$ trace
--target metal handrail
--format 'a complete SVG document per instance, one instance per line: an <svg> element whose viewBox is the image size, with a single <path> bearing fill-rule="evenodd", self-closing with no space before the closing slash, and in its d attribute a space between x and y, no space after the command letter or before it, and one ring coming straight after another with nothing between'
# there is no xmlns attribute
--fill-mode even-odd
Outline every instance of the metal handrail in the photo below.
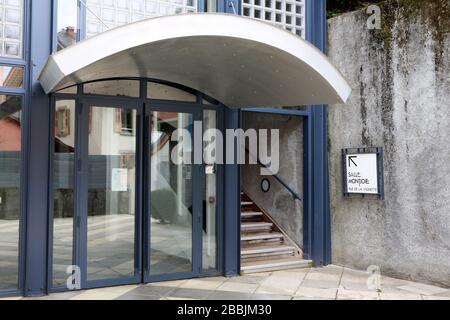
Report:
<svg viewBox="0 0 450 320"><path fill-rule="evenodd" d="M290 192L294 199L295 200L297 200L302 201L302 200L299 194L296 192L285 182L276 174L275 174L269 170L268 166L264 164L260 161L258 156L255 157L258 164L266 169L270 172L271 172L273 177L286 189ZM246 147L245 150L250 156L254 157Z"/></svg>

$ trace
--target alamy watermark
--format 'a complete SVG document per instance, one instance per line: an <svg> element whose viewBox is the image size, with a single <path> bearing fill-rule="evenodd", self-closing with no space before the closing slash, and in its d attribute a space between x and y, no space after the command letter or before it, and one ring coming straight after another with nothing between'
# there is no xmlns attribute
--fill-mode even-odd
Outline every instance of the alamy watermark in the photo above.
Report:
<svg viewBox="0 0 450 320"><path fill-rule="evenodd" d="M67 266L66 273L70 275L67 279L66 284L68 290L80 290L81 288L81 271L80 267L75 265Z"/></svg>
<svg viewBox="0 0 450 320"><path fill-rule="evenodd" d="M369 290L373 290L379 292L381 291L381 267L374 265L372 265L367 268L367 272L369 276L366 282L367 287Z"/></svg>
<svg viewBox="0 0 450 320"><path fill-rule="evenodd" d="M371 5L367 7L367 14L370 15L367 21L367 28L370 30L380 30L381 28L381 9L379 6L375 5Z"/></svg>
<svg viewBox="0 0 450 320"><path fill-rule="evenodd" d="M170 157L172 162L177 165L188 165L193 164L200 165L204 163L208 165L223 164L257 164L261 165L260 174L265 176L278 174L280 166L280 159L279 150L280 138L279 129L259 129L261 130L251 129L246 130L240 129L227 129L224 136L223 132L217 129L210 129L203 131L203 125L201 121L194 121L194 134L189 130L184 128L175 130L171 135L172 142L177 142L176 146L172 148Z"/></svg>

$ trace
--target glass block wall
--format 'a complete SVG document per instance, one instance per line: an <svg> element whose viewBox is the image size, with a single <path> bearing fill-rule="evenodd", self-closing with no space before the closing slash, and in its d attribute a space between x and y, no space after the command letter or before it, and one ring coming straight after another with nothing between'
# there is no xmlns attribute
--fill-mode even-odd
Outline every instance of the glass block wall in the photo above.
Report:
<svg viewBox="0 0 450 320"><path fill-rule="evenodd" d="M306 13L305 6L305 0L242 0L242 15L253 18L269 22L281 27L305 39L305 17Z"/></svg>
<svg viewBox="0 0 450 320"><path fill-rule="evenodd" d="M92 36L118 26L134 22L151 17L168 15L182 13L197 12L198 4L198 0L86 0L87 10L87 21L86 32L88 37Z"/></svg>
<svg viewBox="0 0 450 320"><path fill-rule="evenodd" d="M22 58L23 36L23 14L24 0L0 0L0 50L0 56L14 58Z"/></svg>

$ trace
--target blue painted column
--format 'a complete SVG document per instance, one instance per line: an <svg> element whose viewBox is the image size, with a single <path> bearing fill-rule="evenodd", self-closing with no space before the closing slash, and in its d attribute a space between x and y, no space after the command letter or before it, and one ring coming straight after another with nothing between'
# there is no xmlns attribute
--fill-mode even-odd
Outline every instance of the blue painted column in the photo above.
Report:
<svg viewBox="0 0 450 320"><path fill-rule="evenodd" d="M312 181L311 230L310 238L311 240L311 246L310 259L314 260L314 265L318 267L327 265L331 263L331 236L329 182L327 136L327 106L323 105L310 106L311 115L312 169ZM326 6L326 0L307 0L306 9L306 34L307 40L324 52L326 51L327 37Z"/></svg>
<svg viewBox="0 0 450 320"><path fill-rule="evenodd" d="M237 146L235 152L235 164L230 164L224 165L224 220L224 235L223 239L224 251L224 275L229 276L240 275L240 194L241 190L240 185L240 167L237 163ZM224 116L225 120L225 129L231 129L235 130L240 128L240 110L225 108ZM218 0L217 5L217 12L233 14L240 14L240 0Z"/></svg>
<svg viewBox="0 0 450 320"><path fill-rule="evenodd" d="M27 89L30 114L30 124L28 137L29 147L27 158L28 170L27 211L27 218L25 246L25 268L24 295L29 296L42 295L46 293L47 287L47 264L48 216L49 148L50 126L50 99L43 91L37 79L51 51L52 41L52 0L31 1L31 23L29 34L31 38L30 53L30 83Z"/></svg>

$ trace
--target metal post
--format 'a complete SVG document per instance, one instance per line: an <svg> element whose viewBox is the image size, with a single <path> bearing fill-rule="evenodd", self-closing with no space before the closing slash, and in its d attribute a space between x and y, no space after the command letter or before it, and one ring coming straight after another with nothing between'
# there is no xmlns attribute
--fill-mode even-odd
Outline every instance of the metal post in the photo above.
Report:
<svg viewBox="0 0 450 320"><path fill-rule="evenodd" d="M31 63L30 78L30 83L28 88L30 117L29 144L28 156L26 160L28 164L27 223L25 246L26 253L25 262L25 286L24 294L28 296L43 295L47 290L47 262L48 216L49 155L50 121L50 98L43 91L37 80L38 76L48 57L51 52L52 46L52 0L41 0L39 1L31 1L31 18L30 37L31 41L30 56Z"/></svg>
<svg viewBox="0 0 450 320"><path fill-rule="evenodd" d="M312 162L313 164L312 199L311 244L311 257L316 267L324 266L331 263L331 241L330 208L329 183L327 140L327 110L325 105L318 105L311 108L312 115L311 119L312 133ZM324 52L326 51L327 36L326 31L326 0L307 0L306 7L307 26L306 27L307 40Z"/></svg>

